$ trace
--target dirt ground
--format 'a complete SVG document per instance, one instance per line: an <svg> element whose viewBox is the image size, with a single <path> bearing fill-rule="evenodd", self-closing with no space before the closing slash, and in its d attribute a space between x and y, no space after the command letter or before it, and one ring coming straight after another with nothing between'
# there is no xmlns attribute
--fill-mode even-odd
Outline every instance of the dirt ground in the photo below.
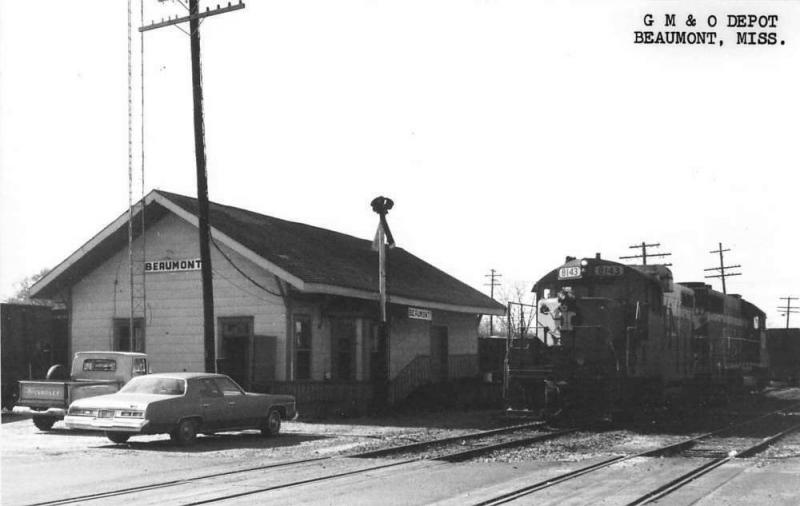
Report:
<svg viewBox="0 0 800 506"><path fill-rule="evenodd" d="M348 418L284 422L280 436L264 438L256 430L199 437L193 446L181 447L173 445L167 435L135 436L125 445L112 444L100 433L66 430L59 421L50 432L38 431L29 419L15 414L3 414L0 430L0 479L2 504L22 504L93 491L110 490L124 483L129 486L192 477L218 471L249 468L302 459L339 455L463 434L532 420L506 418L498 411L441 411L428 413L398 414L377 418ZM477 459L472 466L558 465L591 460L614 454L632 454L693 435L731 419L775 406L800 402L800 392L796 389L776 389L763 395L743 398L723 408L708 408L700 416L697 412L643 413L627 426L602 428L578 433L533 447L513 450ZM764 453L758 469L764 482L800 465L800 434L788 436L782 445Z"/></svg>
<svg viewBox="0 0 800 506"><path fill-rule="evenodd" d="M199 436L195 444L189 447L174 446L167 435L135 436L125 445L114 445L99 432L69 431L58 421L50 432L39 431L28 418L15 414L4 413L0 430L0 484L2 488L1 504L17 504L34 502L48 498L53 489L75 492L110 489L122 482L133 486L151 481L157 472L159 481L185 478L224 469L246 468L285 461L335 455L455 435L496 427L505 423L490 411L445 412L378 418L336 419L310 422L296 421L284 422L280 436L265 438L256 431L231 432L210 436ZM40 479L44 475L48 487L43 489Z"/></svg>

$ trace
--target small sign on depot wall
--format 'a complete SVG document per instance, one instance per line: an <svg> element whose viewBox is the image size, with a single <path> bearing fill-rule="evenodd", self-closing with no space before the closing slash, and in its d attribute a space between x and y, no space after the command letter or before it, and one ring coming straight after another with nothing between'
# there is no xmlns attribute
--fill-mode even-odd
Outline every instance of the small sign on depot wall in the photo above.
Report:
<svg viewBox="0 0 800 506"><path fill-rule="evenodd" d="M412 319L418 319L432 321L432 311L428 309L423 309L419 308L409 307L408 310L408 317Z"/></svg>

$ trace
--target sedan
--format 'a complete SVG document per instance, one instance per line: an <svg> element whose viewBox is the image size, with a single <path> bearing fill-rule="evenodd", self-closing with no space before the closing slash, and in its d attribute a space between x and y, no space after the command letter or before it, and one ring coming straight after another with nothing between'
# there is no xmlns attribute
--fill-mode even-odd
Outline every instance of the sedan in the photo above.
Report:
<svg viewBox="0 0 800 506"><path fill-rule="evenodd" d="M264 436L276 435L280 430L282 420L293 419L296 415L296 405L294 396L252 393L246 392L227 375L207 373L162 373L133 378L120 390L113 394L80 399L71 404L64 420L67 427L73 429L103 431L113 443L125 443L131 435L167 433L176 442L184 445L192 443L198 433L211 434L218 431L259 429Z"/></svg>

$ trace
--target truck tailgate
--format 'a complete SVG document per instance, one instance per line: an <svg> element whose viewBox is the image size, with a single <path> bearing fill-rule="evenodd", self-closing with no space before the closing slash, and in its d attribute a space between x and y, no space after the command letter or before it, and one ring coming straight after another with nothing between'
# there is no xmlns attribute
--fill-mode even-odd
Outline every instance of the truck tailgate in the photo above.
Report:
<svg viewBox="0 0 800 506"><path fill-rule="evenodd" d="M118 383L114 381L19 381L19 398L17 405L22 406L46 408L50 407L67 408L69 403L78 398L112 393L118 390Z"/></svg>
<svg viewBox="0 0 800 506"><path fill-rule="evenodd" d="M68 398L67 387L67 382L61 381L19 381L19 397L17 405L21 406L38 407L59 407L66 408L66 399Z"/></svg>

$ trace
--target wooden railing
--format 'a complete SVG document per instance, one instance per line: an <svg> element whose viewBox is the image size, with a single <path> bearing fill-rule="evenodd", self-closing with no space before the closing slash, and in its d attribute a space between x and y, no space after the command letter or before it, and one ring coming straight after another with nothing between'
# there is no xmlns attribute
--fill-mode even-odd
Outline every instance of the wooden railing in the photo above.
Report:
<svg viewBox="0 0 800 506"><path fill-rule="evenodd" d="M366 382L327 381L305 381L283 382L276 381L266 384L253 386L253 390L257 392L280 394L289 394L295 396L298 410L303 416L314 417L325 417L335 415L345 415L349 416L364 415L372 400L374 389L373 384Z"/></svg>
<svg viewBox="0 0 800 506"><path fill-rule="evenodd" d="M297 399L299 411L308 416L328 416L334 414L363 414L367 407L372 404L376 391L374 382L324 381L275 381L266 383L253 385L254 392L292 394ZM417 355L389 383L388 400L390 404L401 401L419 387L432 383L431 360L430 355ZM448 356L448 379L475 377L478 375L478 356L471 354Z"/></svg>
<svg viewBox="0 0 800 506"><path fill-rule="evenodd" d="M389 403L393 404L404 399L412 392L421 386L431 382L431 363L429 355L418 355L402 369L390 383L389 394Z"/></svg>
<svg viewBox="0 0 800 506"><path fill-rule="evenodd" d="M477 377L479 373L479 360L477 354L461 354L457 355L450 355L448 359L448 371L450 379L474 377Z"/></svg>

